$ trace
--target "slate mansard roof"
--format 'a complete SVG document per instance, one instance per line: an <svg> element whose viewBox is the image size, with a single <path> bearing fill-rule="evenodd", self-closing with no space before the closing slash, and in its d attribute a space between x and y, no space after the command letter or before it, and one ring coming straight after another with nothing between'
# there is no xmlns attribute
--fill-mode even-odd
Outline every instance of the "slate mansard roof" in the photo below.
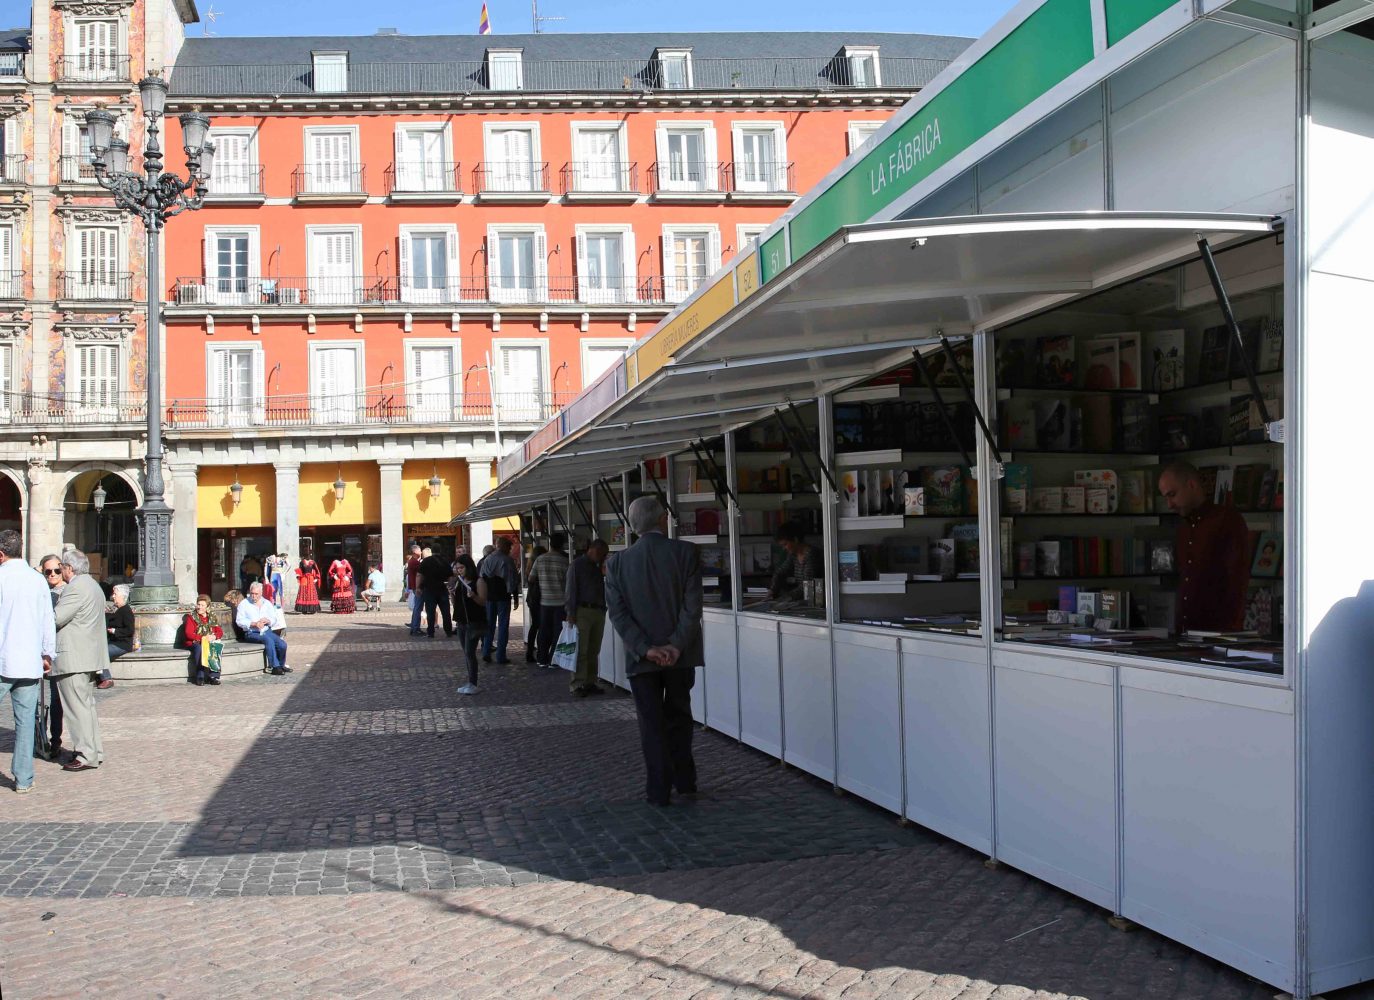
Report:
<svg viewBox="0 0 1374 1000"><path fill-rule="evenodd" d="M485 58L488 50L519 50L522 54L521 92L662 90L654 55L659 50L690 50L692 71L690 90L824 90L857 87L840 55L844 47L878 48L882 90L921 88L972 42L972 38L874 32L721 32L717 33L639 33L467 35L404 35L187 38L170 80L173 97L287 96L313 94L312 52L347 52L348 58L347 94L463 94L490 90Z"/></svg>

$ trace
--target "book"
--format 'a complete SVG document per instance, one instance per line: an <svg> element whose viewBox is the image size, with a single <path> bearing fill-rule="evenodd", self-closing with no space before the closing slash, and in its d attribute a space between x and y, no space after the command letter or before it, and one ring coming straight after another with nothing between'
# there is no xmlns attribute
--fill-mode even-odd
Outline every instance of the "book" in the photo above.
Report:
<svg viewBox="0 0 1374 1000"><path fill-rule="evenodd" d="M773 568L773 544L769 542L756 542L749 546L749 572L757 575L770 574ZM743 550L740 555L744 556Z"/></svg>
<svg viewBox="0 0 1374 1000"><path fill-rule="evenodd" d="M1219 505L1234 505L1233 491L1235 470L1229 467L1217 469L1216 481L1213 493L1213 502Z"/></svg>
<svg viewBox="0 0 1374 1000"><path fill-rule="evenodd" d="M1077 605L1075 611L1078 614L1089 616L1095 620L1101 613L1101 591L1080 591L1077 595Z"/></svg>
<svg viewBox="0 0 1374 1000"><path fill-rule="evenodd" d="M1063 488L1057 487L1033 487L1030 492L1030 513L1039 514L1063 514Z"/></svg>
<svg viewBox="0 0 1374 1000"><path fill-rule="evenodd" d="M1197 382L1204 384L1226 380L1230 378L1232 338L1228 327L1223 324L1203 329L1199 355Z"/></svg>
<svg viewBox="0 0 1374 1000"><path fill-rule="evenodd" d="M1083 449L1094 452L1111 452L1114 447L1114 433L1116 424L1112 397L1105 395L1092 395L1077 400L1076 405L1080 412L1080 435Z"/></svg>
<svg viewBox="0 0 1374 1000"><path fill-rule="evenodd" d="M1088 487L1086 491L1086 513L1096 515L1103 515L1112 513L1110 499L1110 493L1106 488Z"/></svg>
<svg viewBox="0 0 1374 1000"><path fill-rule="evenodd" d="M1206 448L1219 447L1231 441L1230 415L1227 406L1203 406L1199 418L1197 447Z"/></svg>
<svg viewBox="0 0 1374 1000"><path fill-rule="evenodd" d="M1153 589L1146 594L1145 621L1147 627L1165 629L1172 633L1177 627L1177 595L1173 590Z"/></svg>
<svg viewBox="0 0 1374 1000"><path fill-rule="evenodd" d="M1141 397L1125 397L1118 400L1117 418L1118 422L1118 433L1117 437L1119 450L1131 453L1145 453L1153 450L1153 415L1149 400Z"/></svg>
<svg viewBox="0 0 1374 1000"><path fill-rule="evenodd" d="M1016 575L1025 578L1030 578L1036 576L1036 544L1032 542L1024 542L1015 544L1016 568Z"/></svg>
<svg viewBox="0 0 1374 1000"><path fill-rule="evenodd" d="M1281 369L1283 356L1283 322L1281 318L1266 318L1261 325L1256 361L1256 373L1274 372Z"/></svg>
<svg viewBox="0 0 1374 1000"><path fill-rule="evenodd" d="M972 573L977 574L980 569L979 538L979 526L975 524L957 524L951 529L955 547L955 560L956 572L962 574Z"/></svg>
<svg viewBox="0 0 1374 1000"><path fill-rule="evenodd" d="M1120 507L1120 477L1114 469L1089 469L1087 470L1075 470L1073 474L1074 484L1089 490L1099 489L1107 491L1107 511L1093 511L1097 513L1115 513Z"/></svg>
<svg viewBox="0 0 1374 1000"><path fill-rule="evenodd" d="M1142 336L1139 332L1122 333L1117 337L1119 344L1119 369L1118 388L1125 390L1138 390L1142 388L1141 376L1142 346Z"/></svg>
<svg viewBox="0 0 1374 1000"><path fill-rule="evenodd" d="M1038 449L1048 451L1065 451L1069 449L1072 438L1071 431L1071 419L1068 402L1063 399L1041 399L1034 402L1035 430Z"/></svg>
<svg viewBox="0 0 1374 1000"><path fill-rule="evenodd" d="M904 516L921 516L925 514L925 489L921 486L908 485L904 489Z"/></svg>
<svg viewBox="0 0 1374 1000"><path fill-rule="evenodd" d="M957 569L955 540L951 537L931 540L930 544L928 565L931 573L936 574L943 578L951 578L956 575Z"/></svg>
<svg viewBox="0 0 1374 1000"><path fill-rule="evenodd" d="M1056 577L1061 575L1061 544L1059 540L1041 540L1036 543L1037 575L1047 577Z"/></svg>
<svg viewBox="0 0 1374 1000"><path fill-rule="evenodd" d="M1006 443L1005 447L1010 450L1034 450L1039 447L1036 429L1036 417L1034 403L1029 399L1022 397L1013 397L1005 402L1003 408L1004 431Z"/></svg>
<svg viewBox="0 0 1374 1000"><path fill-rule="evenodd" d="M997 382L1000 387L1022 387L1028 385L1028 356L1026 340L1022 338L999 338L997 342Z"/></svg>
<svg viewBox="0 0 1374 1000"><path fill-rule="evenodd" d="M1160 447L1163 452L1174 452L1190 450L1195 447L1197 430L1197 418L1191 414L1167 414L1159 418L1159 433Z"/></svg>
<svg viewBox="0 0 1374 1000"><path fill-rule="evenodd" d="M1175 566L1175 545L1172 540L1152 539L1150 543L1149 555L1150 559L1150 572L1157 574L1173 574Z"/></svg>
<svg viewBox="0 0 1374 1000"><path fill-rule="evenodd" d="M866 501L864 513L869 516L875 516L883 514L882 475L880 469L869 469L865 471L866 483Z"/></svg>
<svg viewBox="0 0 1374 1000"><path fill-rule="evenodd" d="M1282 533L1273 531L1265 531L1260 534L1255 550L1251 571L1252 577L1279 577L1282 560L1283 546Z"/></svg>
<svg viewBox="0 0 1374 1000"><path fill-rule="evenodd" d="M1114 390L1120 387L1120 342L1116 336L1090 338L1085 344L1085 362L1083 380L1084 388L1092 390Z"/></svg>
<svg viewBox="0 0 1374 1000"><path fill-rule="evenodd" d="M971 470L966 470L963 481L964 485L964 494L965 500L963 514L974 517L978 516L979 482Z"/></svg>
<svg viewBox="0 0 1374 1000"><path fill-rule="evenodd" d="M725 571L726 565L726 554L724 548L717 546L699 546L698 551L700 565L704 575L716 575Z"/></svg>
<svg viewBox="0 0 1374 1000"><path fill-rule="evenodd" d="M1274 588L1263 586L1251 589L1247 594L1242 628L1247 631L1252 631L1261 636L1272 636L1277 632L1276 625L1275 607L1277 603L1276 594Z"/></svg>
<svg viewBox="0 0 1374 1000"><path fill-rule="evenodd" d="M850 582L861 580L858 550L843 550L838 553L839 569L839 577L841 581Z"/></svg>
<svg viewBox="0 0 1374 1000"><path fill-rule="evenodd" d="M924 468L922 484L924 491L926 514L936 516L961 516L964 512L964 479L962 466L939 466Z"/></svg>
<svg viewBox="0 0 1374 1000"><path fill-rule="evenodd" d="M855 517L860 516L859 503L860 480L861 474L858 470L846 469L841 471L840 490L838 500L838 517Z"/></svg>
<svg viewBox="0 0 1374 1000"><path fill-rule="evenodd" d="M1082 486L1067 486L1061 488L1062 496L1062 509L1064 514L1082 514L1086 512L1086 489Z"/></svg>
<svg viewBox="0 0 1374 1000"><path fill-rule="evenodd" d="M1076 613L1078 609L1080 594L1076 585L1064 585L1057 588L1057 609L1066 614Z"/></svg>
<svg viewBox="0 0 1374 1000"><path fill-rule="evenodd" d="M1004 466L1003 491L1003 510L1009 514L1024 514L1029 512L1029 498L1031 478L1031 470L1029 465L1017 463L1009 463Z"/></svg>
<svg viewBox="0 0 1374 1000"><path fill-rule="evenodd" d="M886 468L879 470L880 490L880 515L890 515L900 512L894 497L894 470Z"/></svg>
<svg viewBox="0 0 1374 1000"><path fill-rule="evenodd" d="M908 577L928 574L929 552L926 541L895 537L883 540L882 547L887 552L888 564L892 571L905 573Z"/></svg>
<svg viewBox="0 0 1374 1000"><path fill-rule="evenodd" d="M1186 342L1185 333L1182 329L1150 331L1146 336L1147 373L1143 387L1154 392L1170 391L1184 387L1186 374Z"/></svg>
<svg viewBox="0 0 1374 1000"><path fill-rule="evenodd" d="M1275 469L1266 469L1262 475L1254 506L1256 510L1264 511L1273 510L1278 473Z"/></svg>
<svg viewBox="0 0 1374 1000"><path fill-rule="evenodd" d="M702 535L719 535L721 522L721 512L713 508L700 508L695 513L693 530L687 533Z"/></svg>
<svg viewBox="0 0 1374 1000"><path fill-rule="evenodd" d="M1118 474L1120 493L1119 512L1132 514L1144 514L1149 512L1151 493L1147 473L1139 469L1123 470Z"/></svg>
<svg viewBox="0 0 1374 1000"><path fill-rule="evenodd" d="M1131 627L1129 606L1130 602L1130 595L1128 591L1122 590L1103 590L1101 594L1097 625L1101 627L1105 626L1116 629L1127 629Z"/></svg>
<svg viewBox="0 0 1374 1000"><path fill-rule="evenodd" d="M1036 342L1036 384L1045 387L1070 387L1076 384L1076 346L1073 336L1060 336L1039 337Z"/></svg>
<svg viewBox="0 0 1374 1000"><path fill-rule="evenodd" d="M1242 464L1235 468L1232 489L1232 502L1239 510L1255 510L1257 506L1259 487L1267 467L1257 464Z"/></svg>
<svg viewBox="0 0 1374 1000"><path fill-rule="evenodd" d="M867 410L863 403L835 403L834 408L834 422L837 452L862 451L867 448Z"/></svg>

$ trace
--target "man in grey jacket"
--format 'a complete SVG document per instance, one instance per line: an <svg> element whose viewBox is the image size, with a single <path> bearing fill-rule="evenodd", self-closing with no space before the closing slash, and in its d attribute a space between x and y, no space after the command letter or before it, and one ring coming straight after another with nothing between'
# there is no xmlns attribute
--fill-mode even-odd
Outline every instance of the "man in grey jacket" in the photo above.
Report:
<svg viewBox="0 0 1374 1000"><path fill-rule="evenodd" d="M55 609L57 633L57 661L52 672L57 678L67 728L71 731L74 750L72 759L62 766L65 771L76 772L97 768L104 758L95 701L95 691L100 672L109 666L104 609L104 595L99 585L89 574L89 560L81 551L72 548L61 556L61 572L65 584Z"/></svg>
<svg viewBox="0 0 1374 1000"><path fill-rule="evenodd" d="M668 806L673 788L683 795L696 793L697 775L691 748L692 726L690 695L695 679L695 669L703 664L702 613L702 577L696 545L667 538L667 511L655 496L636 498L628 512L631 529L641 537L633 546L609 560L606 582L608 615L626 647L630 684L634 695L647 774L647 800L653 805Z"/></svg>

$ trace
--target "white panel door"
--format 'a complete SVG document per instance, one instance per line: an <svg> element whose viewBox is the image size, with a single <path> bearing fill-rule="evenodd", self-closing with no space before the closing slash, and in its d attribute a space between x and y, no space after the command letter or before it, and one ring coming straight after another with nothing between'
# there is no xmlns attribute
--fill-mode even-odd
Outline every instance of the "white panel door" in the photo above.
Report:
<svg viewBox="0 0 1374 1000"><path fill-rule="evenodd" d="M329 347L317 349L314 353L315 370L314 374L315 398L312 408L319 423L350 423L355 421L359 405L357 366L357 349L353 347Z"/></svg>
<svg viewBox="0 0 1374 1000"><path fill-rule="evenodd" d="M77 43L77 65L73 68L75 78L79 80L94 81L114 79L117 71L118 37L118 22L110 20L77 21L76 27Z"/></svg>
<svg viewBox="0 0 1374 1000"><path fill-rule="evenodd" d="M576 169L577 191L620 191L628 187L621 163L619 133L617 129L585 129L578 132L576 152L577 164Z"/></svg>
<svg viewBox="0 0 1374 1000"><path fill-rule="evenodd" d="M403 129L399 134L397 174L399 189L405 191L441 191L449 188L444 159L444 132L440 129Z"/></svg>
<svg viewBox="0 0 1374 1000"><path fill-rule="evenodd" d="M88 344L77 347L76 352L78 409L83 417L98 419L115 419L118 411L119 374L118 370L119 346L114 344Z"/></svg>
<svg viewBox="0 0 1374 1000"><path fill-rule="evenodd" d="M543 356L542 348L537 346L507 346L499 348L500 397L498 401L502 419L515 421L532 421L541 419Z"/></svg>
<svg viewBox="0 0 1374 1000"><path fill-rule="evenodd" d="M211 191L224 194L249 193L255 191L256 185L251 168L251 136L239 133L214 134L215 151L211 182Z"/></svg>
<svg viewBox="0 0 1374 1000"><path fill-rule="evenodd" d="M661 179L665 188L682 191L703 191L712 190L713 174L706 161L706 140L704 132L697 130L670 131L667 135L667 177Z"/></svg>
<svg viewBox="0 0 1374 1000"><path fill-rule="evenodd" d="M489 168L489 183L492 190L499 191L515 192L536 190L532 134L527 128L493 130L491 136L494 161Z"/></svg>
<svg viewBox="0 0 1374 1000"><path fill-rule="evenodd" d="M776 133L772 130L742 130L737 137L740 147L737 153L735 167L737 189L741 191L767 192L781 190L783 185L777 182L778 158L776 147Z"/></svg>
<svg viewBox="0 0 1374 1000"><path fill-rule="evenodd" d="M354 251L354 234L350 232L312 232L310 289L311 303L326 305L346 305L360 301L361 296Z"/></svg>
<svg viewBox="0 0 1374 1000"><path fill-rule="evenodd" d="M583 301L593 303L614 303L627 301L629 290L625 287L626 275L626 242L624 234L614 231L578 234L579 294Z"/></svg>
<svg viewBox="0 0 1374 1000"><path fill-rule="evenodd" d="M78 230L79 278L80 290L77 295L84 298L114 299L119 297L118 247L119 229L112 227L89 227Z"/></svg>
<svg viewBox="0 0 1374 1000"><path fill-rule="evenodd" d="M411 387L409 393L413 419L422 421L441 422L453 419L456 396L455 389L454 355L452 349L442 346L412 347L411 354Z"/></svg>

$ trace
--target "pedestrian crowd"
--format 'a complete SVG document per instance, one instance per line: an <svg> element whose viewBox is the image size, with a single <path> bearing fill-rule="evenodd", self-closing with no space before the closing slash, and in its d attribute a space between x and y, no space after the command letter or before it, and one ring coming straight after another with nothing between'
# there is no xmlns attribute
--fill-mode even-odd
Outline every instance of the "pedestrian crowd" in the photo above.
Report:
<svg viewBox="0 0 1374 1000"><path fill-rule="evenodd" d="M570 557L566 534L551 534L548 548L533 546L522 572L513 539L502 535L475 560L461 544L452 560L416 541L403 570L410 636L435 638L441 622L445 636L459 638L467 673L457 693L477 696L480 664L509 665L510 615L526 600L526 663L568 668L573 697L603 694L597 675L608 615L624 645L646 766L646 797L654 805L669 805L672 793L695 794L697 783L691 744L690 691L702 660L701 571L695 546L666 537L667 512L655 497L641 497L632 503L627 514L637 541L611 560L607 543L596 538ZM20 533L0 530L0 698L11 697L16 735L12 773L19 794L32 790L35 739L48 743L46 754L70 773L94 769L105 761L94 691L113 684L108 663L139 648L128 585L114 586L108 607L85 554L75 549L41 558L36 571L23 562ZM242 589L225 594L235 639L263 647L265 673L288 674L282 582L290 567L285 554L245 557L239 568ZM332 612L351 615L356 609L354 567L346 557L333 560L324 572L308 553L295 568L297 614L316 614L321 608L320 591L327 586ZM224 629L211 610L211 598L203 593L183 621L179 642L188 652L191 681L197 685L219 686ZM380 563L372 561L360 593L364 611L379 610L388 585ZM69 752L61 741L70 734Z"/></svg>

